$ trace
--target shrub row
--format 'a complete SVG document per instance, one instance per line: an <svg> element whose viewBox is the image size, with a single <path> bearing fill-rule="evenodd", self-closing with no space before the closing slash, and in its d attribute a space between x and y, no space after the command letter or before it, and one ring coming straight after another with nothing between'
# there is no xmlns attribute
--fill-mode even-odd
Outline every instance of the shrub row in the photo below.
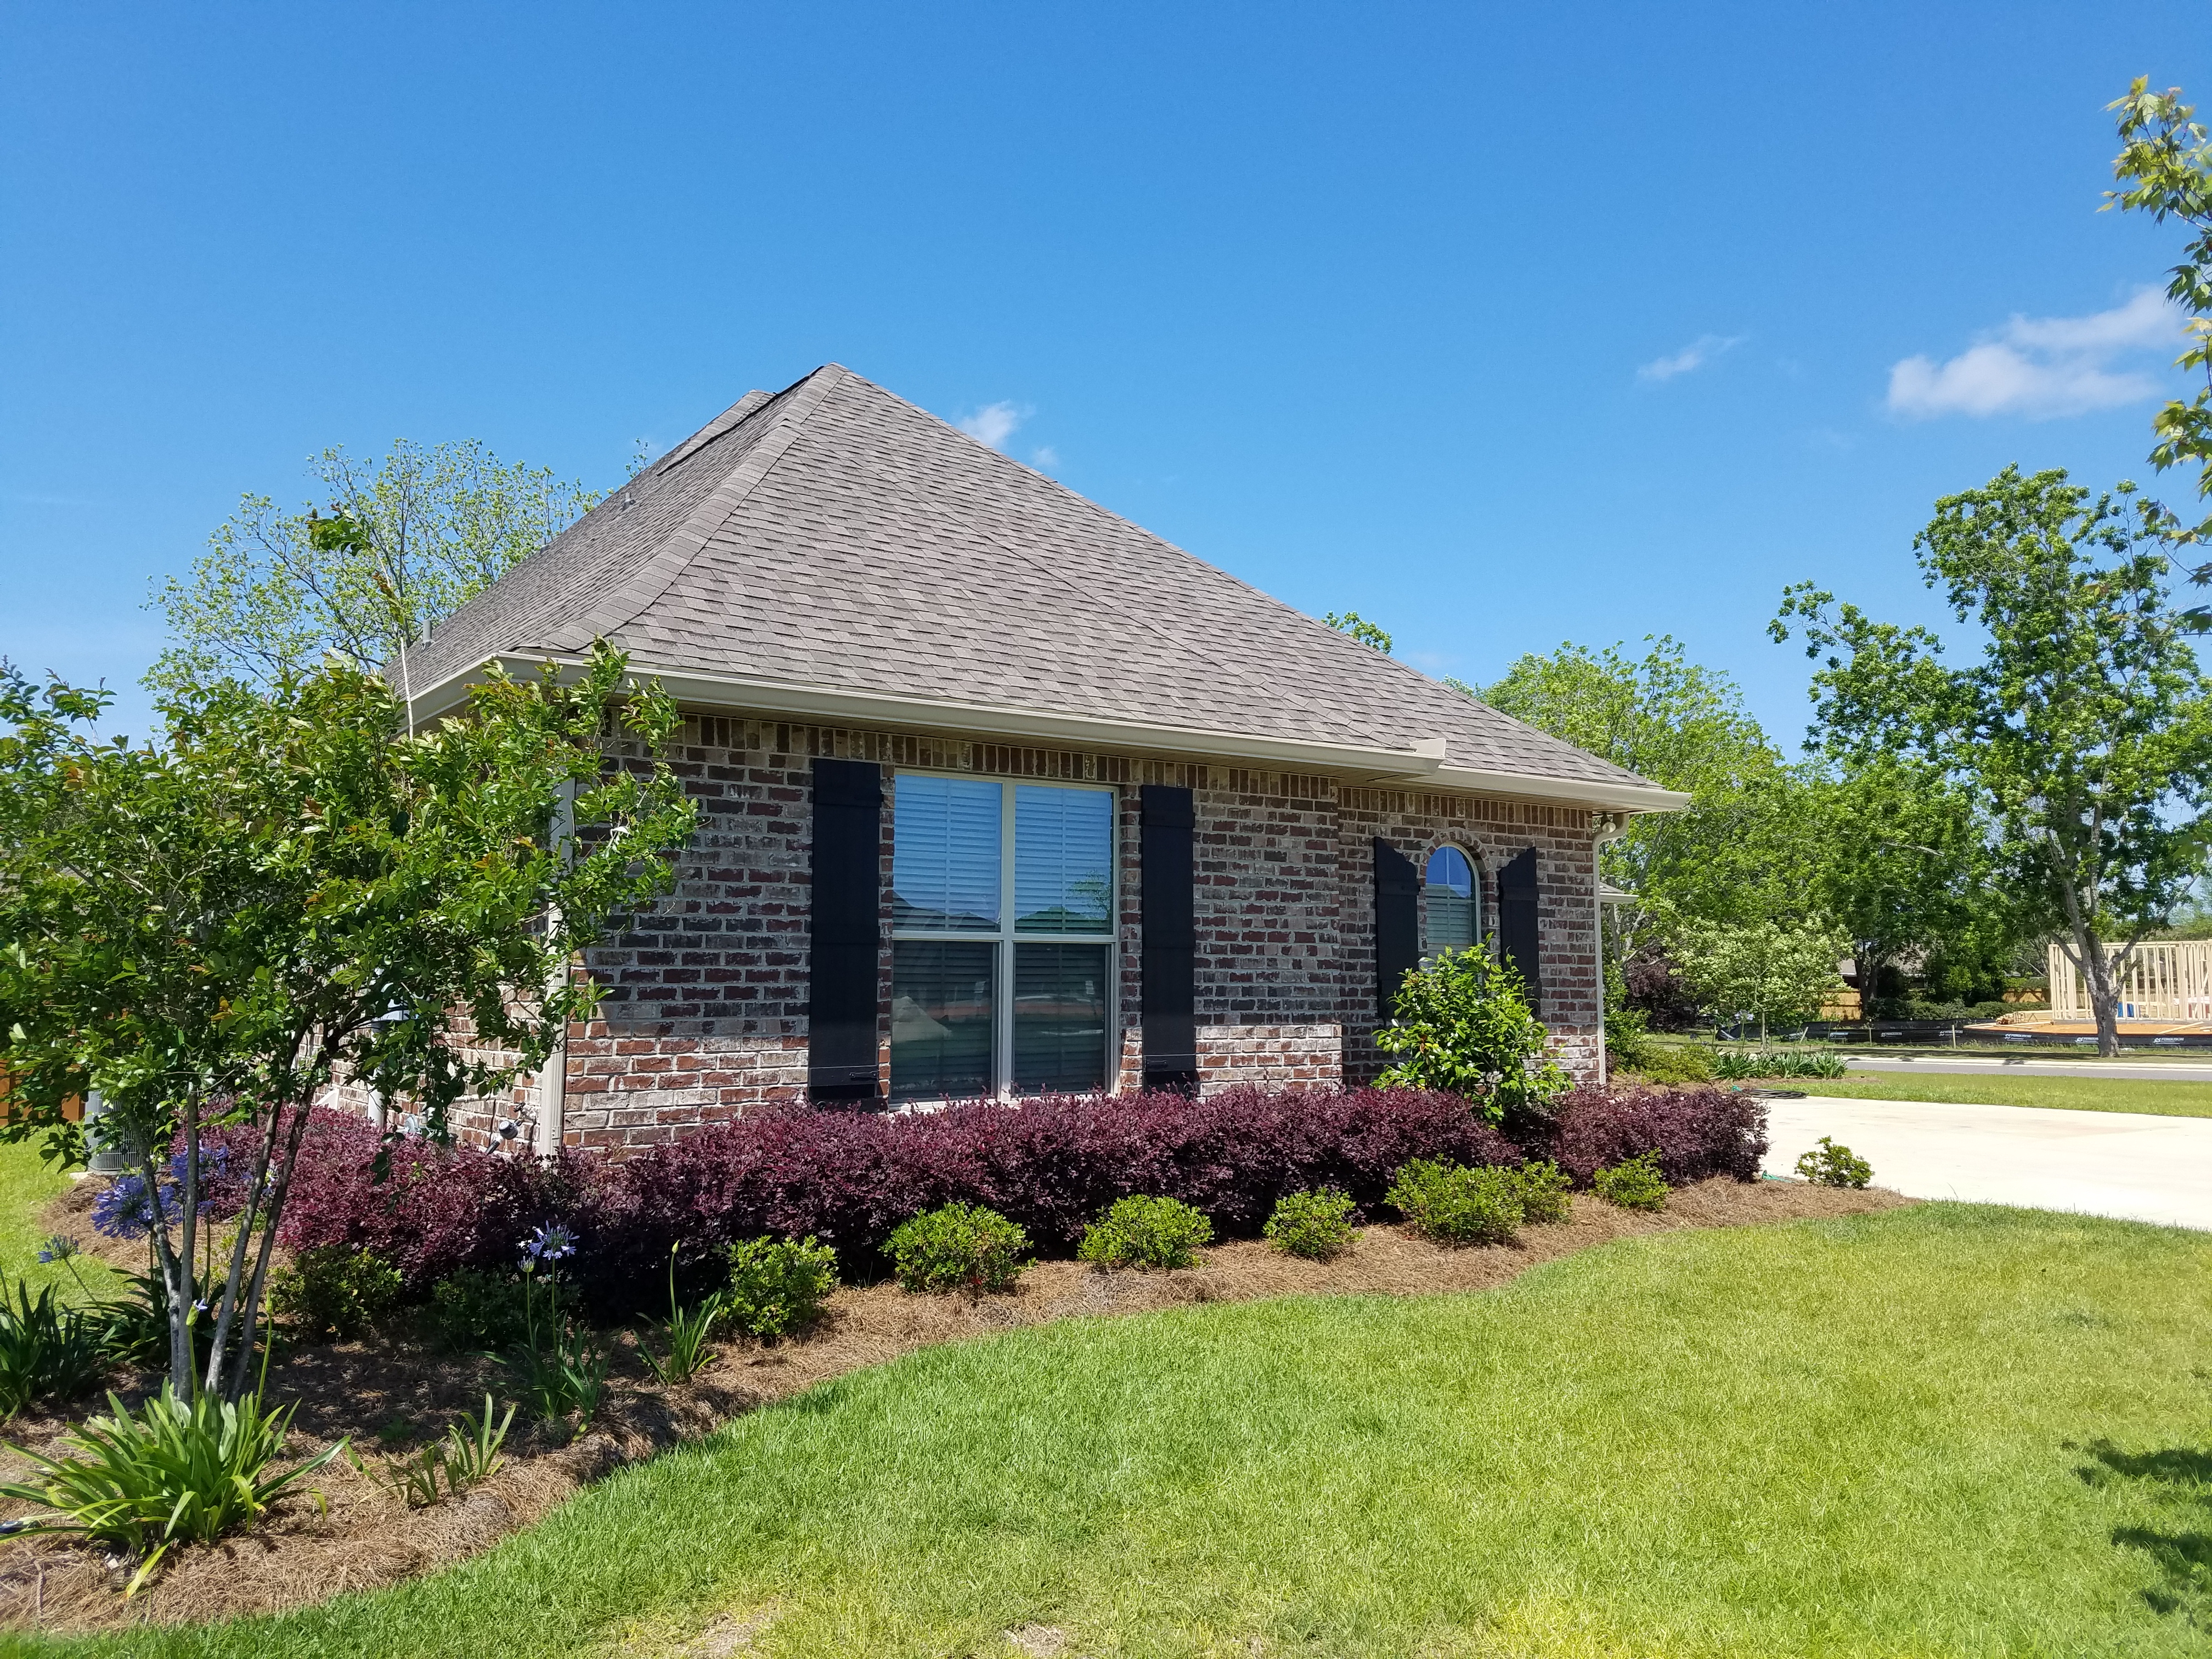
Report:
<svg viewBox="0 0 2212 1659"><path fill-rule="evenodd" d="M987 1206L1023 1228L1036 1249L1064 1255L1115 1201L1131 1195L1176 1198L1209 1218L1218 1237L1256 1237L1281 1195L1333 1188L1366 1210L1380 1205L1396 1170L1413 1158L1516 1167L1527 1158L1553 1159L1583 1188L1598 1168L1650 1150L1675 1185L1717 1174L1752 1179L1765 1145L1759 1103L1721 1091L1580 1091L1561 1101L1552 1121L1522 1129L1517 1146L1481 1122L1460 1097L1416 1090L1264 1091L1243 1087L1195 1100L1165 1093L1111 1097L1058 1096L895 1115L797 1109L763 1111L615 1163L569 1154L547 1163L413 1143L394 1152L388 1182L371 1180L378 1137L366 1122L321 1111L309 1130L284 1229L288 1246L343 1245L372 1250L397 1265L412 1297L460 1268L509 1266L530 1227L558 1219L578 1232L583 1246L566 1271L605 1313L627 1312L662 1279L672 1245L686 1281L702 1288L726 1271L726 1247L756 1237L815 1237L835 1248L848 1278L883 1272L884 1243L901 1222L951 1202Z"/></svg>

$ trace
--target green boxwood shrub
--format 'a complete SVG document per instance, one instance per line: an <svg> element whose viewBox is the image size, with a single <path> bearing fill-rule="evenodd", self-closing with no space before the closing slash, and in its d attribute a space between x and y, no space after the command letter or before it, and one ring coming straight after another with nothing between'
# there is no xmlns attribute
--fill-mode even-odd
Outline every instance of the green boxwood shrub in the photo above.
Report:
<svg viewBox="0 0 2212 1659"><path fill-rule="evenodd" d="M734 1328L757 1338L772 1341L805 1328L816 1322L829 1295L838 1286L836 1250L809 1236L803 1242L761 1237L729 1246L730 1280L725 1297L726 1316Z"/></svg>
<svg viewBox="0 0 2212 1659"><path fill-rule="evenodd" d="M526 1335L527 1324L524 1283L517 1273L465 1267L435 1282L422 1314L422 1322L436 1346L450 1352L500 1352L520 1344Z"/></svg>
<svg viewBox="0 0 2212 1659"><path fill-rule="evenodd" d="M1795 1168L1800 1177L1814 1184L1839 1188L1864 1188L1869 1182L1873 1171L1869 1163L1826 1136L1821 1136L1817 1149L1802 1155Z"/></svg>
<svg viewBox="0 0 2212 1659"><path fill-rule="evenodd" d="M1386 1198L1415 1231L1434 1242L1454 1246L1480 1243L1503 1243L1513 1241L1524 1214L1516 1171L1495 1166L1467 1167L1425 1159L1413 1159L1401 1167Z"/></svg>
<svg viewBox="0 0 2212 1659"><path fill-rule="evenodd" d="M1212 1242L1212 1225L1206 1216L1192 1206L1174 1198L1132 1195L1115 1201L1103 1217L1087 1229L1077 1249L1078 1259L1100 1267L1154 1269L1185 1268L1194 1265L1197 1249Z"/></svg>
<svg viewBox="0 0 2212 1659"><path fill-rule="evenodd" d="M1656 1084L1692 1084L1712 1081L1715 1076L1717 1061L1714 1049L1702 1044L1648 1042L1634 1069L1650 1082Z"/></svg>
<svg viewBox="0 0 2212 1659"><path fill-rule="evenodd" d="M1570 1218L1571 1180L1555 1163L1547 1160L1528 1163L1512 1173L1524 1221L1529 1224L1562 1224Z"/></svg>
<svg viewBox="0 0 2212 1659"><path fill-rule="evenodd" d="M1670 1189L1659 1168L1659 1152L1654 1149L1596 1172L1592 1182L1600 1197L1618 1207L1653 1212L1663 1209Z"/></svg>
<svg viewBox="0 0 2212 1659"><path fill-rule="evenodd" d="M376 1254L334 1244L304 1249L272 1280L270 1295L271 1314L299 1339L311 1342L330 1340L345 1340L359 1335L397 1305L404 1283L398 1267Z"/></svg>
<svg viewBox="0 0 2212 1659"><path fill-rule="evenodd" d="M1024 1229L986 1206L954 1202L914 1216L892 1231L885 1244L899 1284L908 1291L936 1292L964 1290L975 1293L1008 1290L1031 1262L1025 1258L1030 1243Z"/></svg>
<svg viewBox="0 0 2212 1659"><path fill-rule="evenodd" d="M1328 1261L1351 1246L1356 1237L1354 1202L1346 1194L1333 1189L1292 1192L1279 1198L1263 1229L1263 1236L1276 1249L1310 1260Z"/></svg>

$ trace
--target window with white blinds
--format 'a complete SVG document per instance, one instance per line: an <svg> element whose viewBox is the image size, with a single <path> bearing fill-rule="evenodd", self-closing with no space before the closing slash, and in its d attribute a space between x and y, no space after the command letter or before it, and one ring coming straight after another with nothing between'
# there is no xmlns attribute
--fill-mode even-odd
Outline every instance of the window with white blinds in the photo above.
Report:
<svg viewBox="0 0 2212 1659"><path fill-rule="evenodd" d="M1425 868L1422 896L1423 954L1471 948L1480 939L1479 893L1471 860L1457 848L1443 845L1431 854Z"/></svg>
<svg viewBox="0 0 2212 1659"><path fill-rule="evenodd" d="M1018 783L901 772L893 779L893 986L891 1097L905 1100L1105 1089L1109 1074L1115 963L1115 798L1111 789Z"/></svg>

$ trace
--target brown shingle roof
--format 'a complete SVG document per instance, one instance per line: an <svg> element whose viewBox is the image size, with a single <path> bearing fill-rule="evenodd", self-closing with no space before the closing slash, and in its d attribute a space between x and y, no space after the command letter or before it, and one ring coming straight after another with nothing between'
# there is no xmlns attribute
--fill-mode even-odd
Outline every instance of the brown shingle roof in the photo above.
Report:
<svg viewBox="0 0 2212 1659"><path fill-rule="evenodd" d="M409 658L414 688L455 682L495 656L574 655L601 635L629 651L640 671L771 682L784 685L1406 753L1445 738L1448 766L1634 789L1644 781L1447 688L1177 549L838 366L827 366L775 396L754 392L465 606Z"/></svg>

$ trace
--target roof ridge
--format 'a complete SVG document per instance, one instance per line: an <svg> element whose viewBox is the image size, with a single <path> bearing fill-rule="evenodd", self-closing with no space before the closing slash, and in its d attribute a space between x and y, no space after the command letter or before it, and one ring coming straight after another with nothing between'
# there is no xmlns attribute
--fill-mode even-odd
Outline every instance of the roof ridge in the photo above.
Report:
<svg viewBox="0 0 2212 1659"><path fill-rule="evenodd" d="M556 648L580 648L593 639L608 637L649 608L683 574L720 527L781 459L829 392L852 373L834 362L823 365L751 411L775 406L772 427L757 441L734 468L625 580L577 618L553 633L546 643Z"/></svg>

